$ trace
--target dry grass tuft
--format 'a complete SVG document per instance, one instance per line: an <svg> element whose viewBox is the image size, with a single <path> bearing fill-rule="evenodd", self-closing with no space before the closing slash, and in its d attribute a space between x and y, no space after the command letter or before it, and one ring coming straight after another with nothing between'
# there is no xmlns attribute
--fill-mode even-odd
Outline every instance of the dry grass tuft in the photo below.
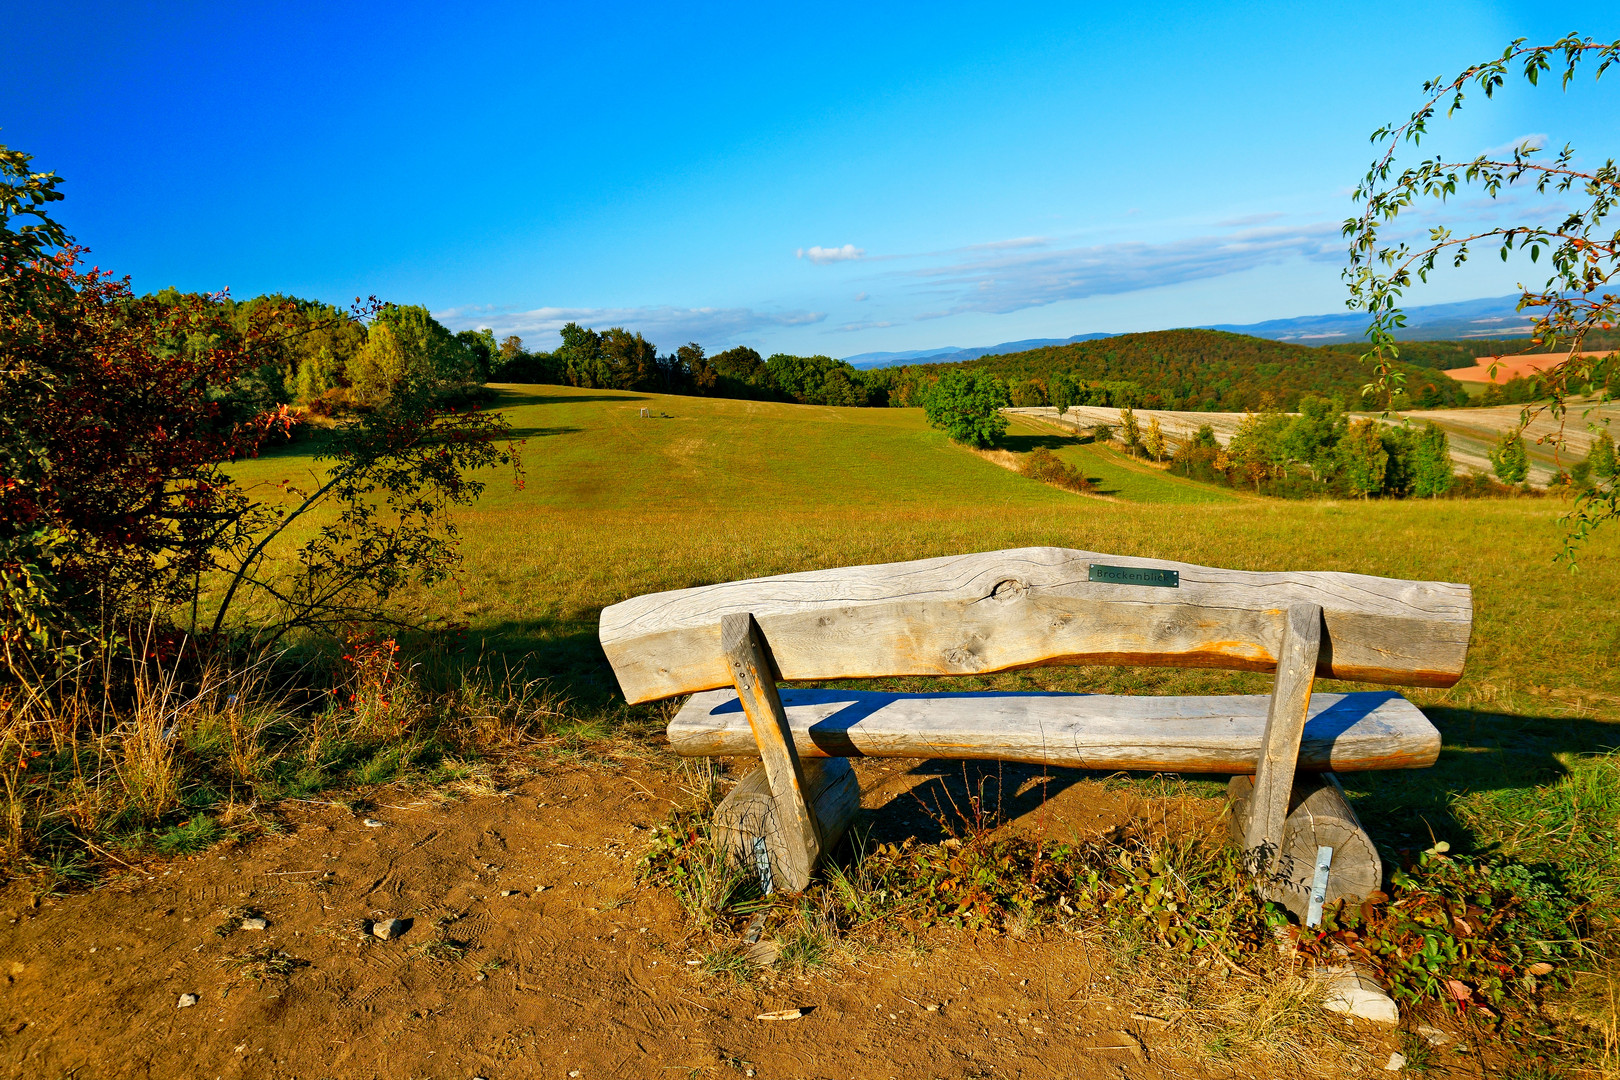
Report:
<svg viewBox="0 0 1620 1080"><path fill-rule="evenodd" d="M1114 984L1122 989L1126 1008L1136 1016L1156 1018L1163 1048L1189 1062L1217 1059L1233 1065L1260 1066L1308 1075L1337 1076L1368 1067L1370 1059L1341 1020L1323 1011L1319 1003L1321 988L1279 959L1268 964L1262 954L1246 959L1252 974L1241 973L1209 956L1115 948Z"/></svg>

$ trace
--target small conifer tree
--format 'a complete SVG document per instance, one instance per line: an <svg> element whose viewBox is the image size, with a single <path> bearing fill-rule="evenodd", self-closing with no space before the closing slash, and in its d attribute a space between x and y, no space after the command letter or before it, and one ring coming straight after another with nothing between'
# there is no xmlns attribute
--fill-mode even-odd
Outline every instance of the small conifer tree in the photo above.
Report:
<svg viewBox="0 0 1620 1080"><path fill-rule="evenodd" d="M1617 473L1617 465L1615 445L1612 437L1605 428L1596 432L1586 460L1590 463L1591 475L1600 481L1613 479Z"/></svg>
<svg viewBox="0 0 1620 1080"><path fill-rule="evenodd" d="M1493 471L1504 483L1515 486L1524 482L1528 476L1529 464L1527 448L1522 435L1517 431L1509 431L1502 434L1489 456Z"/></svg>
<svg viewBox="0 0 1620 1080"><path fill-rule="evenodd" d="M1448 493L1452 488L1455 478L1449 450L1449 439L1445 432L1431 421L1425 424L1416 441L1412 482L1412 494L1417 497L1437 497Z"/></svg>
<svg viewBox="0 0 1620 1080"><path fill-rule="evenodd" d="M1141 442L1141 432L1137 421L1131 408L1127 407L1120 410L1121 439L1134 458L1137 449Z"/></svg>

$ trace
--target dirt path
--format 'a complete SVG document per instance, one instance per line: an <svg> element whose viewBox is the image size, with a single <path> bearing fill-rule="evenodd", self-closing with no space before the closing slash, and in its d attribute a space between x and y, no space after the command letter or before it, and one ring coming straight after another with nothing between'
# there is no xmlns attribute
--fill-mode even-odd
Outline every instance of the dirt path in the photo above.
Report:
<svg viewBox="0 0 1620 1080"><path fill-rule="evenodd" d="M444 806L381 795L361 816L331 804L287 804L287 832L237 848L154 865L111 886L31 905L29 894L13 886L0 919L0 1075L15 1077L425 1078L608 1077L1153 1077L1250 1075L1253 1070L1166 1053L1161 1025L1122 1016L1094 959L1072 939L1032 941L931 933L917 948L898 947L821 967L809 978L770 977L747 987L701 973L694 963L711 942L690 938L673 898L633 882L646 831L681 794L667 772L632 764L616 771L555 767L504 795ZM1121 795L1097 781L1063 783L1050 800L1015 776L1010 786L1024 826L1090 832L1119 817ZM882 807L907 788L938 781L911 762L863 769L869 805ZM915 799L877 812L885 828L913 833L929 826ZM281 952L292 970L253 980L252 950ZM362 920L411 919L404 936L385 942L362 931ZM756 1015L789 1007L811 1010L799 1021L765 1022ZM241 918L263 915L267 930L240 929ZM467 948L431 948L441 936Z"/></svg>

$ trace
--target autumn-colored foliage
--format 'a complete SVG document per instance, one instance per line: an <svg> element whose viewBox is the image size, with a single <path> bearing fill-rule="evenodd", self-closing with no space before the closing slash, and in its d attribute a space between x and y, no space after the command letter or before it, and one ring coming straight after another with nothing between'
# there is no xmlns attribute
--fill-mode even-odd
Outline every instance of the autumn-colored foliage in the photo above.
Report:
<svg viewBox="0 0 1620 1080"><path fill-rule="evenodd" d="M219 645L233 600L254 592L261 603L253 633L275 640L294 627L325 629L384 617L378 605L404 582L432 583L454 566L456 536L443 508L475 499L483 487L466 473L514 457L493 444L509 433L501 416L450 407L477 376L476 353L418 309L371 305L348 312L280 296L236 304L223 295L131 293L128 279L82 266L83 253L45 211L60 196L55 175L30 172L28 156L0 146L0 659L24 706L38 703L87 657L156 646L168 656L187 642L210 647ZM365 315L374 315L401 363L368 382L362 409L348 413L325 439L326 474L292 506L255 497L231 480L229 462L291 434L303 417L289 406L292 382L311 382L311 364L339 367L366 340ZM266 571L264 552L289 525L322 504L338 504L337 513L299 551L294 564ZM225 583L207 613L198 611L211 578Z"/></svg>

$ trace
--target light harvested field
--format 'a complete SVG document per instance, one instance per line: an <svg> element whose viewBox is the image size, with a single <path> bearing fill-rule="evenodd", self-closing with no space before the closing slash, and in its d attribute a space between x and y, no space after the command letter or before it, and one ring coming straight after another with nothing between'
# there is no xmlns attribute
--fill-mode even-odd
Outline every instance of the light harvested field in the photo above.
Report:
<svg viewBox="0 0 1620 1080"><path fill-rule="evenodd" d="M1579 398L1571 400L1562 422L1545 409L1535 413L1524 432L1531 459L1530 483L1543 487L1552 481L1555 469L1582 459L1591 447L1595 427L1607 426L1611 432L1620 431L1620 403ZM1388 417L1365 414L1391 424L1433 422L1448 432L1454 469L1459 475L1490 472L1489 451L1501 434L1519 426L1525 407L1517 404L1464 409L1415 410ZM1137 422L1144 427L1156 416L1168 438L1178 443L1190 440L1201 425L1209 424L1220 444L1227 445L1246 414L1136 409ZM1059 424L1078 433L1088 432L1100 423L1119 429L1120 409L1076 406L1060 419L1053 407L1010 408L1007 412L1051 424ZM1564 446L1554 446L1560 438Z"/></svg>

